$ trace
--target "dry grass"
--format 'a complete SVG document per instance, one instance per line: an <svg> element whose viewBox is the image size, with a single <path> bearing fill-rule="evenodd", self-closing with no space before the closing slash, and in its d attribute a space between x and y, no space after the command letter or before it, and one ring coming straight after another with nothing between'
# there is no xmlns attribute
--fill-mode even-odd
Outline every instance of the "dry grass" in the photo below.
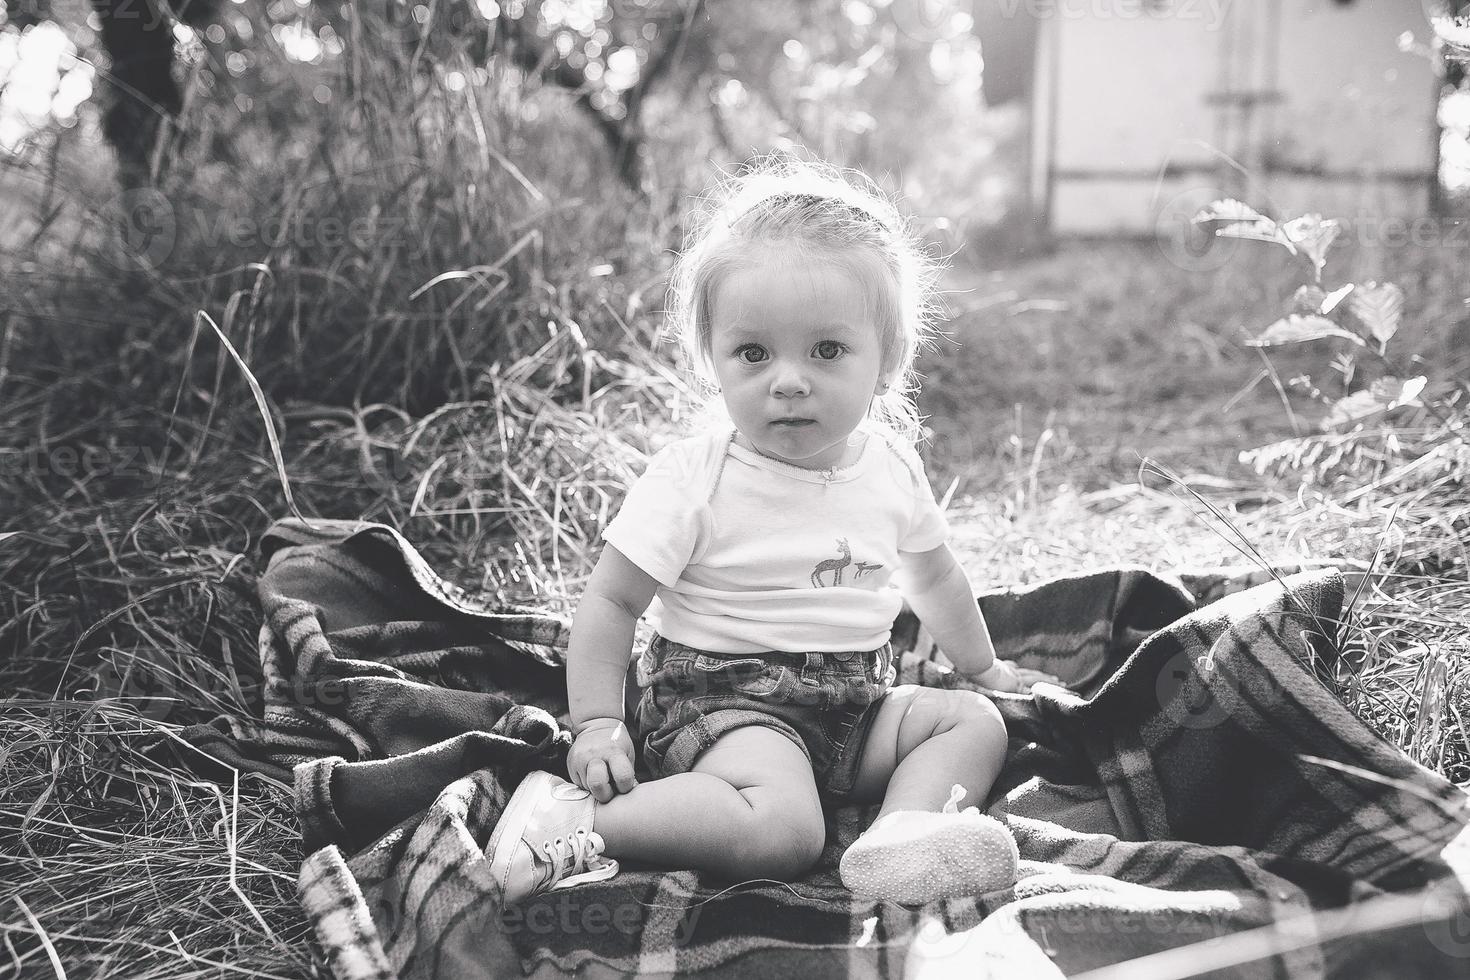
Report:
<svg viewBox="0 0 1470 980"><path fill-rule="evenodd" d="M1177 483L1149 473L1144 484L1122 485L1101 492L1059 494L1014 517L1004 505L973 501L953 515L955 545L976 582L1036 581L1085 567L1135 563L1163 573L1232 565L1243 569L1315 563L1337 565L1347 573L1350 605L1340 625L1341 657L1332 680L1338 697L1373 729L1422 764L1470 789L1470 743L1463 720L1470 715L1470 658L1466 654L1470 625L1470 586L1465 583L1464 529L1470 518L1470 496L1445 480L1437 482L1428 504L1389 494L1364 496L1350 510L1318 495L1261 497Z"/></svg>
<svg viewBox="0 0 1470 980"><path fill-rule="evenodd" d="M14 898L3 925L7 958L15 976L119 976L174 979L229 975L268 977L328 976L314 962L306 924L295 904L295 873L301 854L287 786L268 785L253 775L225 788L190 779L137 752L138 744L156 736L158 722L140 718L135 704L116 699L68 701L19 699L8 703L0 726L5 752L0 768L7 794L3 808L5 893Z"/></svg>

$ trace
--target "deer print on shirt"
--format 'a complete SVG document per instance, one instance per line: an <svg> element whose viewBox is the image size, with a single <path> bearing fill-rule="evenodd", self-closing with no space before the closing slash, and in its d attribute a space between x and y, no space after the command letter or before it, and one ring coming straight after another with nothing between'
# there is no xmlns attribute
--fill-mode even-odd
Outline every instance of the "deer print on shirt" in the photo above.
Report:
<svg viewBox="0 0 1470 980"><path fill-rule="evenodd" d="M881 563L870 563L859 561L854 563L855 572L854 579L860 579L868 572L876 570L883 567Z"/></svg>
<svg viewBox="0 0 1470 980"><path fill-rule="evenodd" d="M835 587L841 585L842 573L843 569L852 563L850 548L846 538L841 538L837 540L837 545L842 557L834 559L827 559L816 564L811 576L811 582L814 587L822 587L824 584L821 578L822 574L829 571L833 573L831 585Z"/></svg>

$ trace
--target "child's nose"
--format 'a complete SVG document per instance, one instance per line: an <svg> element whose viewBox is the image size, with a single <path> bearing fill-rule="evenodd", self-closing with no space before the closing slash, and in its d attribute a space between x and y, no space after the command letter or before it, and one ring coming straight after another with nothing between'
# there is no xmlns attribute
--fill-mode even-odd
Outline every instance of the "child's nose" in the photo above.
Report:
<svg viewBox="0 0 1470 980"><path fill-rule="evenodd" d="M783 365L778 367L773 377L772 390L777 397L789 397L802 396L809 393L810 387L805 375L794 365Z"/></svg>

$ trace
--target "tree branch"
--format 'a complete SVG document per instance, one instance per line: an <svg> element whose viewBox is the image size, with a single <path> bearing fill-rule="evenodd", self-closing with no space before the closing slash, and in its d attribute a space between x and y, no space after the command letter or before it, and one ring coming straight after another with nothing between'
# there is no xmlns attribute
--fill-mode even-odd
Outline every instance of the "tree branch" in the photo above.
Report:
<svg viewBox="0 0 1470 980"><path fill-rule="evenodd" d="M592 92L583 73L550 51L525 23L532 16L529 11L520 18L511 18L502 10L498 18L494 49L504 51L516 67L529 77L536 77L574 93L574 104L592 123L609 147L614 168L622 182L640 195L646 194L643 179L642 152L644 137L641 124L642 107L649 90L677 64L695 22L704 8L705 0L694 0L687 10L680 26L667 37L663 45L653 51L638 80L624 97L625 115L620 121L598 109L591 101Z"/></svg>

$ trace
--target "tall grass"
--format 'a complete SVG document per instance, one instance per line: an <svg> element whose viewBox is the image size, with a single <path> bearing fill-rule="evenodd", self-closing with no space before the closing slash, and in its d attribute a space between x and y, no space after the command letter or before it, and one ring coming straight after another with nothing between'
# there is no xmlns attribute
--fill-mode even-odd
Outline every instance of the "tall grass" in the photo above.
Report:
<svg viewBox="0 0 1470 980"><path fill-rule="evenodd" d="M453 48L414 68L412 52L369 30L333 73L299 66L278 75L272 105L290 124L242 127L219 153L228 100L193 92L156 192L116 188L104 150L70 130L55 151L9 160L0 175L4 312L0 325L0 499L6 502L0 549L0 688L10 699L0 724L1 808L5 941L20 974L326 976L293 896L299 844L286 788L249 776L227 789L195 781L138 752L143 741L222 712L252 718L260 711L254 548L260 533L293 502L308 516L365 517L403 528L446 575L494 597L564 609L586 571L596 532L683 390L656 347L670 220L604 175L596 145L558 92L537 92L501 75L455 90L447 72L473 69ZM164 250L129 235L128 208L143 202L172 238ZM312 99L318 84L332 88L326 106ZM254 378L270 414L257 411Z"/></svg>

